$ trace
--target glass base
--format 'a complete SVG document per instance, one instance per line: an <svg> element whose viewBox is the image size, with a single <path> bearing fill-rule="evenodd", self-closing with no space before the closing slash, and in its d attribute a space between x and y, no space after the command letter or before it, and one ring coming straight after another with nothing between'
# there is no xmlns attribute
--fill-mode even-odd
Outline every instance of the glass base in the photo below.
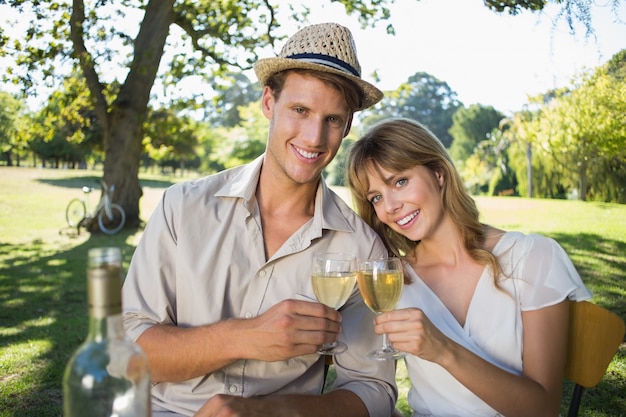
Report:
<svg viewBox="0 0 626 417"><path fill-rule="evenodd" d="M321 355L330 355L339 354L345 352L348 348L346 344L342 342L337 342L333 343L323 344L317 352L317 353Z"/></svg>
<svg viewBox="0 0 626 417"><path fill-rule="evenodd" d="M372 351L367 354L368 358L376 360L384 360L393 359L395 360L403 358L406 354L405 352L399 351L390 346L386 346L388 347L383 347Z"/></svg>

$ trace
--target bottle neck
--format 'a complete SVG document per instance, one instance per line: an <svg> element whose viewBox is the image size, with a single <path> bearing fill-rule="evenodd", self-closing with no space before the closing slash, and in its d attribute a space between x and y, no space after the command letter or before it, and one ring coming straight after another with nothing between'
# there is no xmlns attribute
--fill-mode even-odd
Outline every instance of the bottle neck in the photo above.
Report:
<svg viewBox="0 0 626 417"><path fill-rule="evenodd" d="M110 339L119 339L124 337L121 314L122 310L121 303L121 266L112 264L102 264L89 267L87 273L87 281L89 312L90 321L89 326L89 338L93 340Z"/></svg>
<svg viewBox="0 0 626 417"><path fill-rule="evenodd" d="M89 320L89 328L88 339L98 341L105 339L122 339L126 336L123 327L121 313L102 317L97 317L93 315L90 315Z"/></svg>

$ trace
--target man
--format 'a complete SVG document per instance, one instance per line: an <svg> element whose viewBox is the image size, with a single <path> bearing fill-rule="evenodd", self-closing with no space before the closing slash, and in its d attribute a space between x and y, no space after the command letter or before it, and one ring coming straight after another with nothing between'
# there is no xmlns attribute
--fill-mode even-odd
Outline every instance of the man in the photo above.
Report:
<svg viewBox="0 0 626 417"><path fill-rule="evenodd" d="M146 228L132 260L123 290L125 330L148 353L154 385L152 389L154 416L194 415L205 417L228 416L389 416L397 399L393 361L378 362L366 359L366 352L379 343L373 331L373 315L364 305L357 289L339 312L315 302L309 278L313 255L320 252L346 252L361 258L385 256L386 250L376 235L324 182L320 173L332 160L349 131L354 112L375 104L383 95L377 88L362 80L351 32L337 24L320 24L304 28L289 39L278 57L259 60L254 69L263 86L262 109L270 123L266 153L251 163L200 179L171 186L165 193ZM337 378L333 391L322 395L325 360L315 352L320 345L341 338L350 348L335 358Z"/></svg>

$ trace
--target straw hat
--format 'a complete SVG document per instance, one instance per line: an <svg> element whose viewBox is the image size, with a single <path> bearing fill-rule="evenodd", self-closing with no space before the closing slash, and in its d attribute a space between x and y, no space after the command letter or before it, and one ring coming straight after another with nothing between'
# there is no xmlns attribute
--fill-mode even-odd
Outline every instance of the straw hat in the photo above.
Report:
<svg viewBox="0 0 626 417"><path fill-rule="evenodd" d="M354 82L363 91L363 104L356 110L362 110L371 106L381 100L383 93L373 85L361 79L361 68L357 58L355 42L350 31L343 26L333 23L325 23L305 27L292 36L283 47L278 57L261 59L253 66L260 83L264 86L270 76L281 71L291 69L308 69L338 74Z"/></svg>

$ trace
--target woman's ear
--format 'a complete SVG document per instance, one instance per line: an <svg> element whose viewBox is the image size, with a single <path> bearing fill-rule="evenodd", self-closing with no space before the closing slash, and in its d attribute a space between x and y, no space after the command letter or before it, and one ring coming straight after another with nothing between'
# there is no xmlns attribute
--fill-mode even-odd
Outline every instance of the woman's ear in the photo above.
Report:
<svg viewBox="0 0 626 417"><path fill-rule="evenodd" d="M435 176L439 184L440 188L442 188L444 183L444 176L443 171L439 170L436 170L435 172Z"/></svg>

